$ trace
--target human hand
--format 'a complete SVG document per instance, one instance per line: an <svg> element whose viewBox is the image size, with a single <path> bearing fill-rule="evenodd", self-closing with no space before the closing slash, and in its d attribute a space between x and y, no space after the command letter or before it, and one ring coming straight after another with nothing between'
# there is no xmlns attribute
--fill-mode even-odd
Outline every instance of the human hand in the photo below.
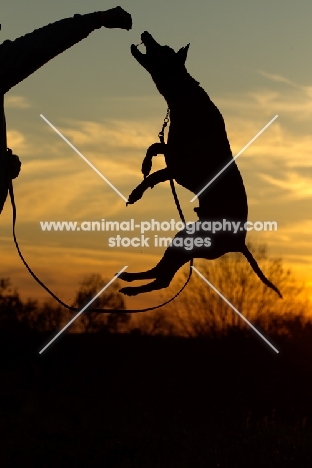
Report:
<svg viewBox="0 0 312 468"><path fill-rule="evenodd" d="M101 13L103 22L103 26L107 28L119 28L129 30L132 28L132 18L130 14L124 10L119 6L102 12Z"/></svg>
<svg viewBox="0 0 312 468"><path fill-rule="evenodd" d="M8 166L9 170L9 174L11 179L15 179L19 175L21 167L21 163L18 156L12 153L12 150L9 148L7 148Z"/></svg>

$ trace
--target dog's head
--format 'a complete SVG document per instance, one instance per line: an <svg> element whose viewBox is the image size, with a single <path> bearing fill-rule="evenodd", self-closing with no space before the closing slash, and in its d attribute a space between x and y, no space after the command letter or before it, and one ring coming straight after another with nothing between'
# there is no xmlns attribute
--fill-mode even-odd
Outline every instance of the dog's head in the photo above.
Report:
<svg viewBox="0 0 312 468"><path fill-rule="evenodd" d="M158 88L164 80L166 81L171 78L177 78L181 73L186 72L185 63L187 56L189 44L185 47L182 48L177 52L168 46L162 46L155 41L151 34L146 31L141 34L141 39L146 48L146 53L141 53L135 45L131 45L131 52L134 57L151 75Z"/></svg>

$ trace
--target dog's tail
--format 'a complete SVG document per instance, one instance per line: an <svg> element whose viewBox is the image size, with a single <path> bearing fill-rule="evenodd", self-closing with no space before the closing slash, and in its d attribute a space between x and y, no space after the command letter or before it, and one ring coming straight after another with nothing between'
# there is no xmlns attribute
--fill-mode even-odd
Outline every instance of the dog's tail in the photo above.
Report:
<svg viewBox="0 0 312 468"><path fill-rule="evenodd" d="M245 245L241 252L242 252L257 275L262 281L264 284L272 289L282 298L282 296L280 292L276 286L271 282L267 279L261 270L256 261L251 253L248 249L246 245Z"/></svg>

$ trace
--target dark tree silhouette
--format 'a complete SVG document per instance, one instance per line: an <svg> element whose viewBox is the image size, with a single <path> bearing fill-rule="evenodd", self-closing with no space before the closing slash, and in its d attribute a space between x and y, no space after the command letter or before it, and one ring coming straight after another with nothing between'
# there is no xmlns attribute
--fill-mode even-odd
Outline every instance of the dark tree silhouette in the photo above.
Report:
<svg viewBox="0 0 312 468"><path fill-rule="evenodd" d="M274 282L283 293L284 298L282 301L259 280L255 281L254 273L240 253L229 253L214 261L198 260L195 266L210 283L240 312L253 323L257 322L262 329L282 333L290 333L291 324L298 322L302 323L309 319L312 308L307 293L303 284L299 284L290 270L285 268L281 259L269 259L266 246L252 242L248 242L248 247L260 264L262 269ZM248 327L245 323L215 291L194 272L188 286L174 302L166 307L168 317L164 316L164 322L176 323L175 332L187 336L198 336L210 334L222 334L234 327ZM184 282L188 274L187 267L181 273L179 282Z"/></svg>
<svg viewBox="0 0 312 468"><path fill-rule="evenodd" d="M99 312L89 312L87 308L86 311L77 318L73 325L73 330L77 331L92 332L106 331L109 332L121 332L126 331L130 320L130 316L126 314L103 314ZM93 274L85 278L81 282L72 307L82 308L103 288L108 281L104 280L100 274ZM107 308L115 310L122 309L126 309L124 299L119 291L120 285L116 279L90 306L90 308Z"/></svg>
<svg viewBox="0 0 312 468"><path fill-rule="evenodd" d="M279 301L274 293L268 291L264 284L259 281L255 282L253 272L239 253L229 253L214 261L198 260L195 266L231 303L238 310L250 321L269 333L278 334L298 335L303 329L311 326L311 319L312 305L304 284L299 283L289 269L284 268L282 259L270 259L267 254L267 249L265 245L252 242L248 242L248 247L259 263L264 272L269 275L283 292L285 300ZM220 296L216 293L194 271L191 281L181 295L170 304L159 310L140 316L132 332L137 334L158 335L181 335L191 337L211 335L221 336L236 328L247 328L246 324L226 303ZM162 300L168 300L184 283L190 272L186 266L177 275L172 289L162 296Z"/></svg>
<svg viewBox="0 0 312 468"><path fill-rule="evenodd" d="M52 300L45 301L43 304L38 304L38 302L30 299L25 304L23 308L23 313L19 315L22 317L21 320L30 329L38 332L51 331L58 331L70 320L71 316L68 311L61 306L57 304Z"/></svg>
<svg viewBox="0 0 312 468"><path fill-rule="evenodd" d="M0 329L9 329L16 328L19 324L18 316L21 312L23 308L23 304L16 289L13 290L12 287L10 278L0 278Z"/></svg>
<svg viewBox="0 0 312 468"><path fill-rule="evenodd" d="M278 334L299 335L303 328L311 327L311 318L312 306L304 285L299 283L289 269L285 268L281 259L269 259L266 246L249 242L248 246L265 273L269 275L283 292L285 300L279 301L273 292L268 290L263 283L254 281L254 273L238 253L227 254L214 261L198 261L196 267L243 315L268 333ZM73 324L70 330L74 332L103 332L116 333L120 332L150 335L181 335L190 337L225 334L234 328L247 328L245 322L194 272L191 281L178 298L168 305L158 310L133 317L127 314L105 314L85 311ZM18 293L12 286L9 278L1 278L0 283L0 329L4 330L20 328L37 331L58 331L76 314L67 310L50 300L42 305L32 299L23 302ZM82 279L75 296L73 307L83 308L107 283L99 274L94 274ZM90 307L118 309L126 309L123 297L118 291L120 285L116 279ZM179 289L189 272L187 266L175 278L174 290ZM161 299L166 300L173 295L170 289Z"/></svg>
<svg viewBox="0 0 312 468"><path fill-rule="evenodd" d="M12 330L17 329L32 330L37 332L54 331L58 331L70 321L70 320L77 312L71 312L56 303L50 299L41 304L36 300L32 299L27 299L24 303L21 299L16 289L13 289L9 278L2 278L0 281L0 329L5 330ZM96 332L103 331L111 333L123 332L128 331L130 316L126 314L103 314L95 312L89 312L86 310L81 316L76 319L71 327L71 331L78 332ZM81 282L76 294L73 306L80 308L84 307L107 283L99 274L94 274L87 277ZM116 309L126 309L123 297L118 291L119 285L117 281L109 286L96 301L94 301L90 307Z"/></svg>

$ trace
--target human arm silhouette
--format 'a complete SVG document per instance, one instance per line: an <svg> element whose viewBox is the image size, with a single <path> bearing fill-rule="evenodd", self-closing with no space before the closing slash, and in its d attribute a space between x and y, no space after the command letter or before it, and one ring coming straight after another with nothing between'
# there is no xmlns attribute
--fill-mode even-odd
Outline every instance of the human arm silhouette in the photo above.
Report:
<svg viewBox="0 0 312 468"><path fill-rule="evenodd" d="M120 7L117 7L106 11L102 11L80 15L78 14L73 17L60 20L42 27L12 41L8 40L4 41L0 46L0 89L3 94L30 75L50 60L82 40L88 36L93 31L102 27L111 28L131 29L132 23L131 16Z"/></svg>
<svg viewBox="0 0 312 468"><path fill-rule="evenodd" d="M116 7L108 10L85 14L63 19L45 26L12 41L6 40L0 46L0 212L1 214L7 195L12 175L19 172L19 160L17 156L12 157L12 152L7 151L6 124L4 110L4 94L17 84L22 81L41 67L55 57L88 36L93 31L102 27L109 28L132 29L132 16L120 7Z"/></svg>

